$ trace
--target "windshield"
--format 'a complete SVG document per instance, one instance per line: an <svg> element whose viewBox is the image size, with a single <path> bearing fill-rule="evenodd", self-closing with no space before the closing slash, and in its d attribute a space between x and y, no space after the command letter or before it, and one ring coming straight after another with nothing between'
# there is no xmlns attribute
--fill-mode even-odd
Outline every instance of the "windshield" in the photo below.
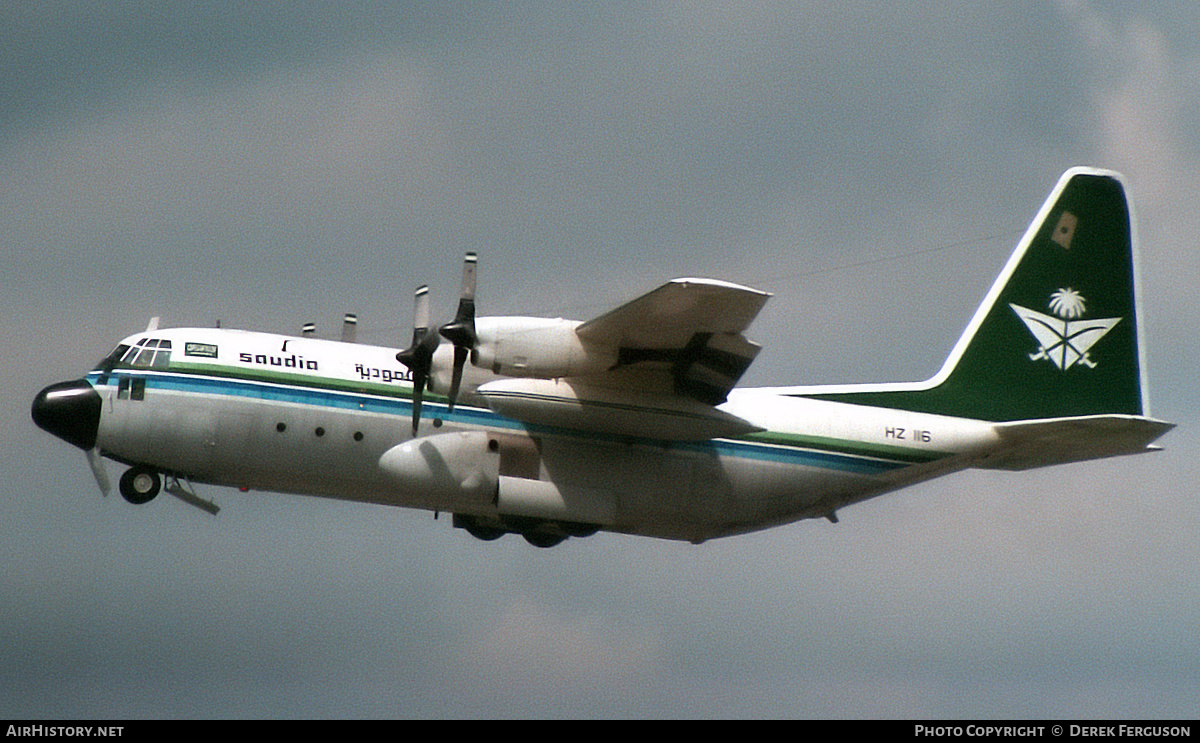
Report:
<svg viewBox="0 0 1200 743"><path fill-rule="evenodd" d="M116 368L145 368L166 369L169 364L172 344L170 340L160 339L149 339L143 338L138 341L136 345L120 344L94 368L98 371L109 372Z"/></svg>
<svg viewBox="0 0 1200 743"><path fill-rule="evenodd" d="M93 370L100 371L110 371L118 364L131 347L129 345L121 344L116 347L111 353L100 361Z"/></svg>

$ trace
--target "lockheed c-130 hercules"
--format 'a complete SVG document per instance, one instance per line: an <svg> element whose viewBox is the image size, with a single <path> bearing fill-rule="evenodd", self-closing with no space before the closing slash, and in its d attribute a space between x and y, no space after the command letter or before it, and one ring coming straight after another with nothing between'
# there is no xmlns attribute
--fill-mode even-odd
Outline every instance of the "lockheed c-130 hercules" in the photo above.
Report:
<svg viewBox="0 0 1200 743"><path fill-rule="evenodd" d="M126 338L86 378L50 385L36 396L31 411L37 425L85 451L102 493L111 490L106 458L128 466L118 488L129 502L146 503L162 490L215 514L217 506L195 494L194 483L337 498L451 513L453 524L484 540L515 532L540 547L601 530L697 542L810 518L835 520L846 505L967 468L1016 470L1147 451L1172 425L1149 416L1136 276L1136 238L1123 180L1116 172L1077 167L1063 174L937 375L920 383L734 389L760 348L743 334L770 296L755 289L712 279L680 278L592 320L475 316L475 255L467 254L458 314L445 326L430 326L427 288L417 290L412 344L402 351L356 343L350 331L341 342L217 328L159 328L156 318L145 331Z"/></svg>

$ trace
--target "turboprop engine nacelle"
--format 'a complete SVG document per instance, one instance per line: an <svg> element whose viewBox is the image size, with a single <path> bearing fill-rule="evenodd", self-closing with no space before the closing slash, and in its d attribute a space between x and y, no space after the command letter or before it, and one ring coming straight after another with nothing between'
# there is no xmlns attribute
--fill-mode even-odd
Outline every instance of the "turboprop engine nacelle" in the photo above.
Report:
<svg viewBox="0 0 1200 743"><path fill-rule="evenodd" d="M467 504L485 504L494 500L499 474L499 445L486 431L463 431L413 439L389 449L381 456L379 464L399 488L407 491L432 493L452 507Z"/></svg>
<svg viewBox="0 0 1200 743"><path fill-rule="evenodd" d="M585 344L575 331L580 321L527 317L490 317L476 319L477 342L471 356L472 364L495 374L512 377L530 377L548 379L572 376L582 376L606 370L616 364L616 354L610 349Z"/></svg>

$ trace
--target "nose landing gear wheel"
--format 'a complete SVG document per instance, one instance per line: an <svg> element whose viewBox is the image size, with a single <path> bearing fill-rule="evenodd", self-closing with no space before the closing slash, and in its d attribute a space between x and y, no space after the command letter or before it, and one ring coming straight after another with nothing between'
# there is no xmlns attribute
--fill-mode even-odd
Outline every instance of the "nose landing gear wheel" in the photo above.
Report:
<svg viewBox="0 0 1200 743"><path fill-rule="evenodd" d="M146 467L136 466L127 471L120 479L119 488L121 495L130 503L139 505L147 503L159 493L161 486L161 479L157 472Z"/></svg>

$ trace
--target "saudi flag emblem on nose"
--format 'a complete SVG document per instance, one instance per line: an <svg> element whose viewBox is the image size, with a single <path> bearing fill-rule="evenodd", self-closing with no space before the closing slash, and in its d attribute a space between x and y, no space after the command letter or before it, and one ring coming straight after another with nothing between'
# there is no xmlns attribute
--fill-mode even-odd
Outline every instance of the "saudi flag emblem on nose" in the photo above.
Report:
<svg viewBox="0 0 1200 743"><path fill-rule="evenodd" d="M1085 311L1086 301L1080 293L1068 287L1059 289L1051 294L1048 308L1054 315L1048 315L1013 304L1009 305L1024 323L1039 345L1038 351L1028 354L1031 361L1047 359L1061 370L1066 370L1078 363L1089 368L1095 368L1097 364L1089 358L1089 350L1119 322L1122 318L1081 319Z"/></svg>

